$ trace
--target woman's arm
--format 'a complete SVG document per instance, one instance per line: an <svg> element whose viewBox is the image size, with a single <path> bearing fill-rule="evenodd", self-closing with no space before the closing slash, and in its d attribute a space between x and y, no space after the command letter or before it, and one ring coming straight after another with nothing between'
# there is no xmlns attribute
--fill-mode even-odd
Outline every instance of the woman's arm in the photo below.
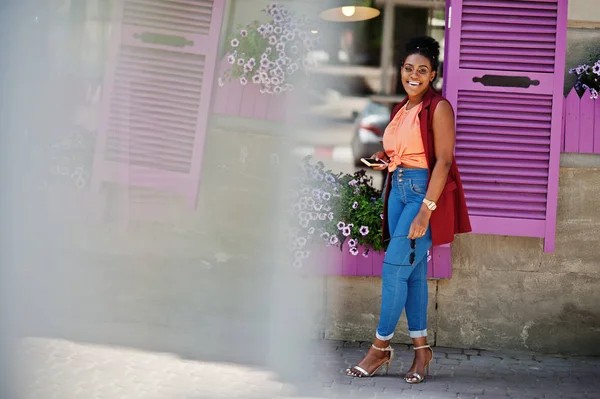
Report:
<svg viewBox="0 0 600 399"><path fill-rule="evenodd" d="M448 174L453 161L455 141L455 129L454 114L451 105L446 101L441 101L436 108L433 117L434 150L436 158L436 162L433 169L425 198L434 202L437 202L442 193L446 183ZM413 221L410 228L408 238L417 238L424 235L428 225L432 213L425 204L422 204L420 211Z"/></svg>

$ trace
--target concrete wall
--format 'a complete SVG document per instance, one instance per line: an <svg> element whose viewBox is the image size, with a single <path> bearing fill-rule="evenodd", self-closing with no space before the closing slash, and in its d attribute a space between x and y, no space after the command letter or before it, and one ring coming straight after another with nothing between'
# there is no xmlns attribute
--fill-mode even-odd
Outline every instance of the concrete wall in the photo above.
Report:
<svg viewBox="0 0 600 399"><path fill-rule="evenodd" d="M600 355L600 236L596 233L600 227L600 215L596 200L600 195L600 169L592 167L582 168L561 167L556 249L554 253L543 253L543 243L541 239L475 235L460 235L453 245L453 278L445 280L430 280L429 328L431 340L438 345L468 348L491 349L532 350L545 353ZM325 328L326 337L334 339L372 340L377 323L380 300L380 278L329 277L327 284L327 300L328 318ZM397 328L396 342L408 342L405 319Z"/></svg>

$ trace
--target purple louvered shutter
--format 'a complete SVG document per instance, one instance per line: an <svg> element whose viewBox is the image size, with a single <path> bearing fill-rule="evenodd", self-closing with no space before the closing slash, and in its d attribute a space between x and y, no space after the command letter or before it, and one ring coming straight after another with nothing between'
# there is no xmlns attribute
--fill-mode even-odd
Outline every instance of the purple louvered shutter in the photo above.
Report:
<svg viewBox="0 0 600 399"><path fill-rule="evenodd" d="M545 238L545 251L553 251L556 219L566 38L567 0L452 0L449 48L447 61L446 96L456 109L456 157L463 182L474 233L537 237Z"/></svg>
<svg viewBox="0 0 600 399"><path fill-rule="evenodd" d="M225 0L116 0L110 51L105 80L93 174L93 185L96 189L105 181L174 192L185 195L189 206L195 207L197 199L204 139L210 107L210 102Z"/></svg>

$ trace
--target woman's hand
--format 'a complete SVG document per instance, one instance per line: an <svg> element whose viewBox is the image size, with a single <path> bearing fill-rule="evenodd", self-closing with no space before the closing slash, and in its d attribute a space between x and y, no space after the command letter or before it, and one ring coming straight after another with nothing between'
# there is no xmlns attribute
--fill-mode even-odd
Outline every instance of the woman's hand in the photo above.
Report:
<svg viewBox="0 0 600 399"><path fill-rule="evenodd" d="M414 219L410 226L409 233L407 237L410 239L415 239L423 237L429 225L429 221L431 216L432 211L425 207L422 207L418 214Z"/></svg>
<svg viewBox="0 0 600 399"><path fill-rule="evenodd" d="M377 152L370 157L373 158L377 160L384 160L384 162L387 158L387 154L386 156L385 152ZM386 165L375 165L371 167L373 169L379 171L385 170L388 166Z"/></svg>

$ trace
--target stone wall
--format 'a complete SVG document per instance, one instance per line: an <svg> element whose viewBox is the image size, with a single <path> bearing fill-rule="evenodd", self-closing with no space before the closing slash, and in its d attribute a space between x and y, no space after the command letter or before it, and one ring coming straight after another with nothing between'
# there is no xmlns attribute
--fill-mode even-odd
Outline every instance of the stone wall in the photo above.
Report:
<svg viewBox="0 0 600 399"><path fill-rule="evenodd" d="M600 215L596 200L600 194L600 169L592 167L574 168L562 166L561 170L556 245L555 253L544 253L542 239L476 235L459 236L453 245L453 278L445 280L430 280L429 330L431 339L438 345L464 348L530 350L546 353L600 355L600 261ZM369 340L373 338L379 312L380 294L380 278L328 277L327 301L328 317L325 329L326 337L336 339ZM401 320L395 339L399 342L408 342L405 320Z"/></svg>

